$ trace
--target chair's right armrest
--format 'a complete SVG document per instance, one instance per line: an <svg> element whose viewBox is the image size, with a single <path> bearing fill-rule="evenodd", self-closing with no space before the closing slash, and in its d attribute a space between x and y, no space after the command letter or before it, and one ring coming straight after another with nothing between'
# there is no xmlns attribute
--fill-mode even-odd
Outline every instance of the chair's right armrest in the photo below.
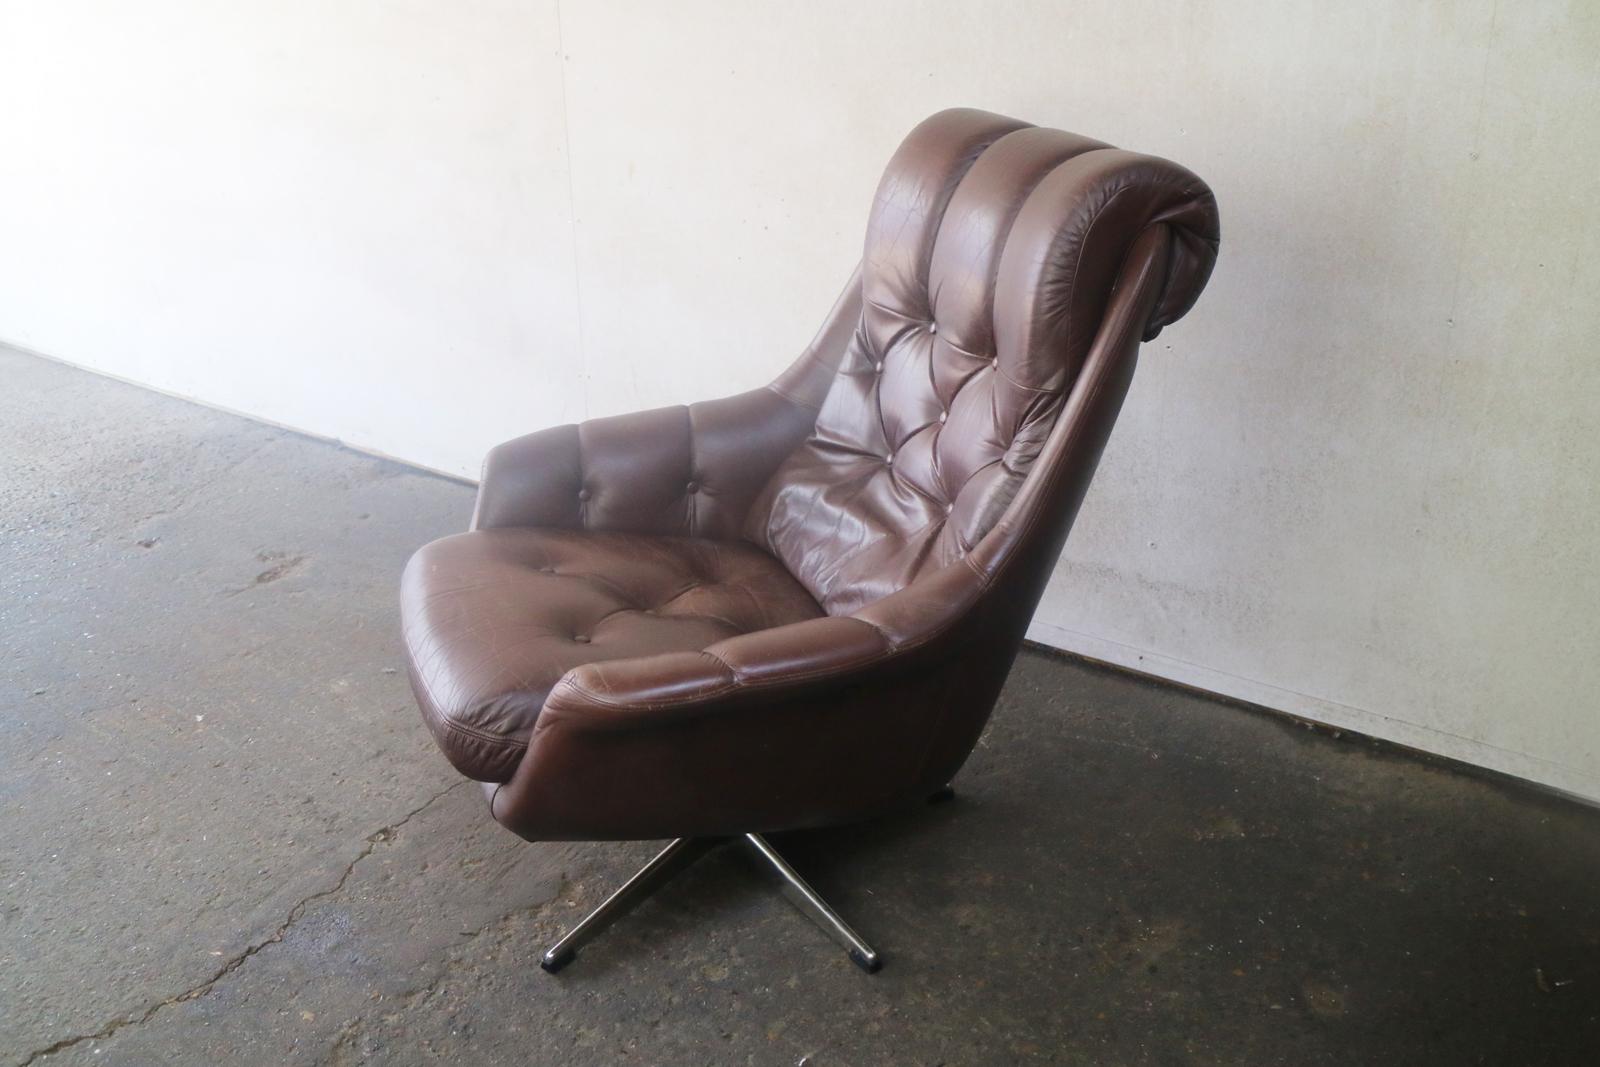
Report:
<svg viewBox="0 0 1600 1067"><path fill-rule="evenodd" d="M750 506L784 458L803 442L811 430L861 316L861 280L858 266L814 339L797 360L770 385L729 397L678 407L655 409L548 429L511 440L493 449L485 462L472 528L534 526L728 538L738 536Z"/></svg>
<svg viewBox="0 0 1600 1067"><path fill-rule="evenodd" d="M574 487L579 480L579 426L570 424L534 432L494 446L485 458L472 521L472 529L520 526L571 527L578 525L579 510Z"/></svg>
<svg viewBox="0 0 1600 1067"><path fill-rule="evenodd" d="M687 406L654 409L543 430L496 446L486 459L473 520L473 529L532 526L721 538L736 536L751 502L780 463L809 433L817 413L773 388L765 387L737 395Z"/></svg>

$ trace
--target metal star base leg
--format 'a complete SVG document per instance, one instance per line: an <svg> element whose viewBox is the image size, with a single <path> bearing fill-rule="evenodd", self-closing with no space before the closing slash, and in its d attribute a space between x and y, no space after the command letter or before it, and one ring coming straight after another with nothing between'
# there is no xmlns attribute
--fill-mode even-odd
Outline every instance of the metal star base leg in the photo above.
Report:
<svg viewBox="0 0 1600 1067"><path fill-rule="evenodd" d="M578 950L700 857L730 839L724 838L680 838L673 842L544 953L539 965L549 973L558 972L575 958ZM800 876L760 834L750 833L739 839L780 881L780 889L790 901L847 951L853 962L870 974L879 970L883 960Z"/></svg>
<svg viewBox="0 0 1600 1067"><path fill-rule="evenodd" d="M868 973L875 973L882 965L882 956L868 945L800 876L771 846L760 834L745 834L743 840L781 879L780 889L793 905L809 917L848 953L853 962Z"/></svg>
<svg viewBox="0 0 1600 1067"><path fill-rule="evenodd" d="M593 939L679 873L723 840L716 838L678 838L670 844L543 954L539 965L547 972L556 973L573 960L579 947Z"/></svg>

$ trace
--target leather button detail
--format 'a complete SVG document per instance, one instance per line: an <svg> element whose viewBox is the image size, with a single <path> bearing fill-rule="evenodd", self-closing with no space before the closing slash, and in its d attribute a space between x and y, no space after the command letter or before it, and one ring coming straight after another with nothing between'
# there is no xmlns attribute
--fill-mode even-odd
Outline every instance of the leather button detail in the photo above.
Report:
<svg viewBox="0 0 1600 1067"><path fill-rule="evenodd" d="M584 644L590 643L591 638L587 635L578 634L580 635L574 635L572 639L575 643Z"/></svg>
<svg viewBox="0 0 1600 1067"><path fill-rule="evenodd" d="M942 424L947 422L949 413L946 409L940 412L938 418L938 422Z"/></svg>
<svg viewBox="0 0 1600 1067"><path fill-rule="evenodd" d="M936 322L930 322L928 328L930 334L936 335L938 332L938 326Z"/></svg>
<svg viewBox="0 0 1600 1067"><path fill-rule="evenodd" d="M950 502L945 505L945 513L948 515L954 512L955 506L954 502Z"/></svg>
<svg viewBox="0 0 1600 1067"><path fill-rule="evenodd" d="M689 481L686 485L685 490L687 493L692 494L699 491L699 484L695 481Z"/></svg>
<svg viewBox="0 0 1600 1067"><path fill-rule="evenodd" d="M998 357L991 359L990 364L991 369L998 369Z"/></svg>
<svg viewBox="0 0 1600 1067"><path fill-rule="evenodd" d="M886 455L885 460L885 464L892 464L895 457L895 453L891 452Z"/></svg>
<svg viewBox="0 0 1600 1067"><path fill-rule="evenodd" d="M882 362L875 362L873 365L873 371L875 375L881 375L883 371L883 366Z"/></svg>
<svg viewBox="0 0 1600 1067"><path fill-rule="evenodd" d="M579 490L578 495L579 501L588 501L591 497L590 491L586 488Z"/></svg>

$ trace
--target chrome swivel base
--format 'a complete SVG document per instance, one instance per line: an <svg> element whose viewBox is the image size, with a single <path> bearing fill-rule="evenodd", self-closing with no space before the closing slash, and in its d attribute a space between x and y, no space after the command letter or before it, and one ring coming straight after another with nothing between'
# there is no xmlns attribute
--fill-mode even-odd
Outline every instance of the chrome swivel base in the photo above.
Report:
<svg viewBox="0 0 1600 1067"><path fill-rule="evenodd" d="M579 949L700 857L731 838L681 838L674 841L544 953L539 964L546 972L556 973L573 961ZM870 946L818 895L760 834L748 833L738 839L780 878L780 888L793 904L812 919L848 953L853 962L870 974L882 967L882 956Z"/></svg>

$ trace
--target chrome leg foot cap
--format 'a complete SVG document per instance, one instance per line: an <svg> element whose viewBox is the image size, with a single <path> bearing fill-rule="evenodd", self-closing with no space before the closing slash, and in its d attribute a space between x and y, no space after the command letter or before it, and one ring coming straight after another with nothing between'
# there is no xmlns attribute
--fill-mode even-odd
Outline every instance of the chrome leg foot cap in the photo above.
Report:
<svg viewBox="0 0 1600 1067"><path fill-rule="evenodd" d="M882 956L876 952L865 954L851 948L848 953L851 960L866 973L871 974L878 972L882 965Z"/></svg>
<svg viewBox="0 0 1600 1067"><path fill-rule="evenodd" d="M540 960L540 967L548 973L554 974L558 972L570 963L576 958L576 951L570 948L558 953L553 950L544 954Z"/></svg>

